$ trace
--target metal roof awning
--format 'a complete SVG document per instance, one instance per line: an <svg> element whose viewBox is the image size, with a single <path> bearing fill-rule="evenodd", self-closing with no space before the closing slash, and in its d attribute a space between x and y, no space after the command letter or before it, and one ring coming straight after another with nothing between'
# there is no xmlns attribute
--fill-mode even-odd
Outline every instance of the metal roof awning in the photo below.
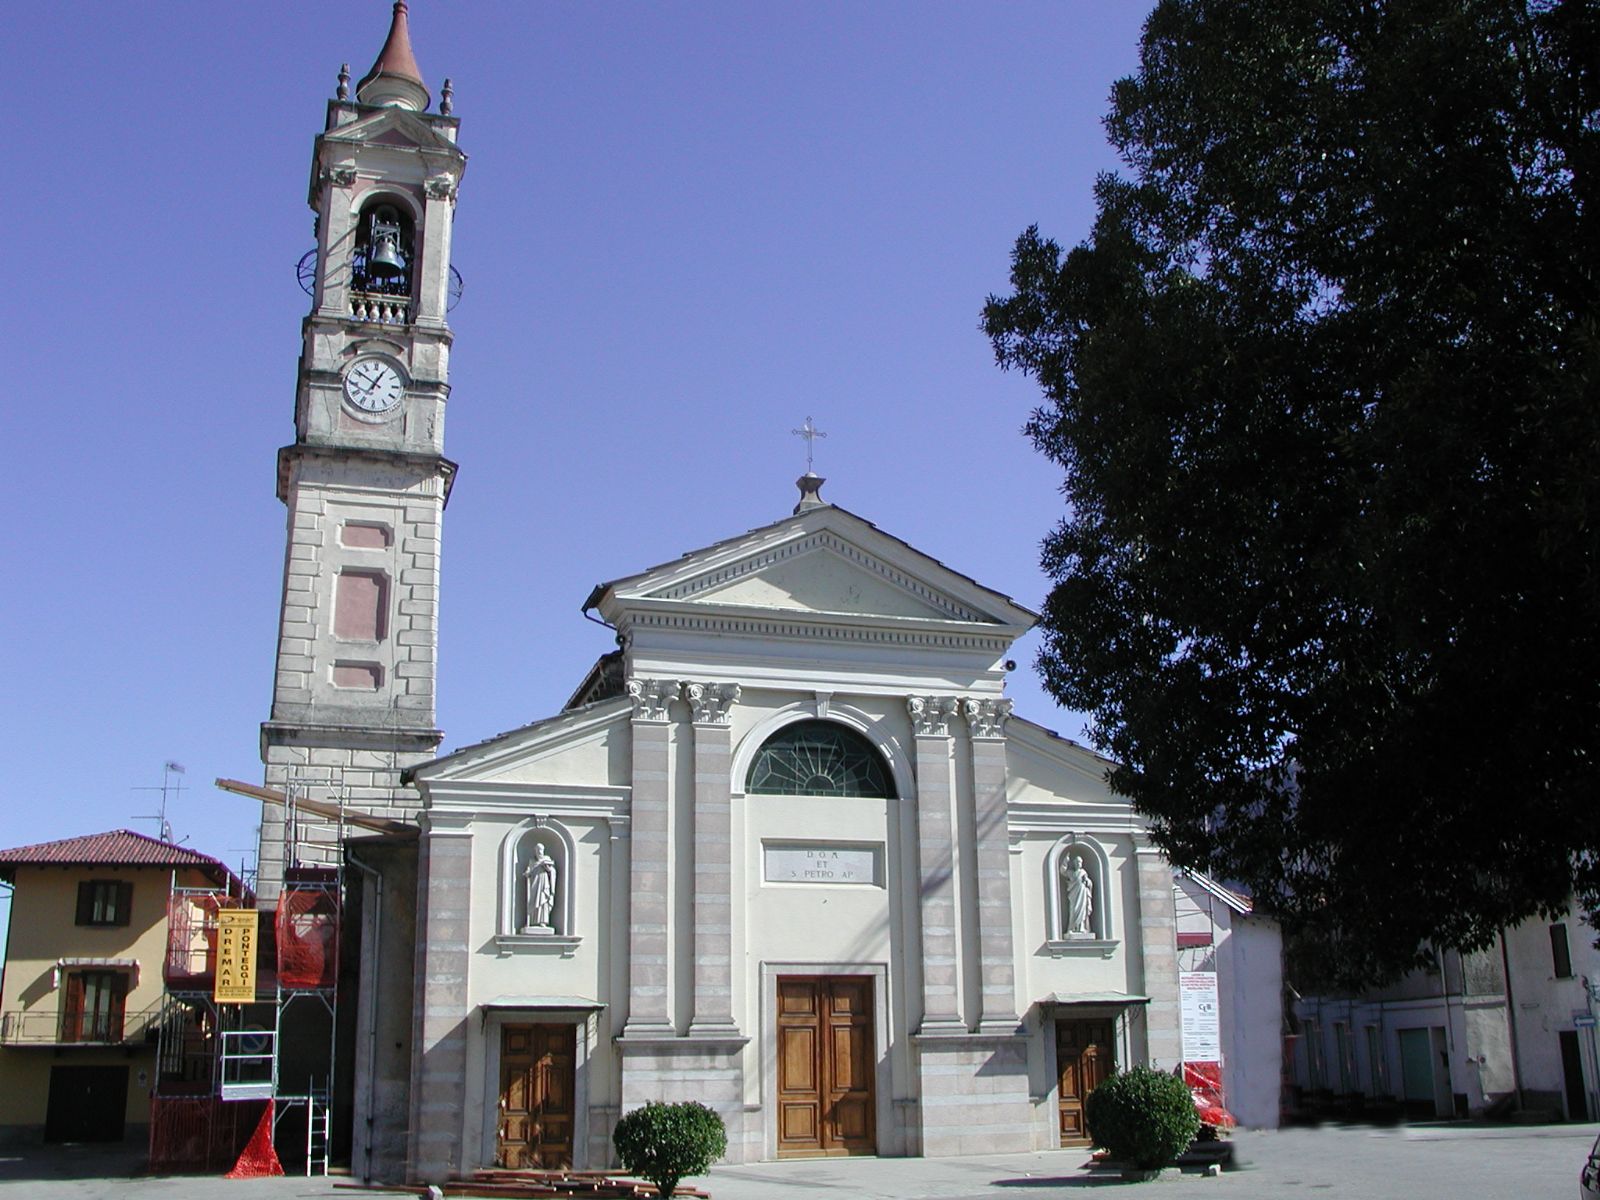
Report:
<svg viewBox="0 0 1600 1200"><path fill-rule="evenodd" d="M549 1012L553 1011L594 1013L606 1009L608 1005L588 998L576 996L503 995L479 1005L485 1019L491 1012Z"/></svg>
<svg viewBox="0 0 1600 1200"><path fill-rule="evenodd" d="M52 988L60 988L62 973L76 969L95 968L125 970L130 973L129 985L137 988L139 981L140 964L137 958L117 957L86 957L64 956L56 961L52 974Z"/></svg>
<svg viewBox="0 0 1600 1200"><path fill-rule="evenodd" d="M1073 993L1050 993L1038 1001L1043 1006L1050 1005L1062 1007L1086 1005L1141 1005L1150 1003L1150 996L1110 991L1094 991Z"/></svg>

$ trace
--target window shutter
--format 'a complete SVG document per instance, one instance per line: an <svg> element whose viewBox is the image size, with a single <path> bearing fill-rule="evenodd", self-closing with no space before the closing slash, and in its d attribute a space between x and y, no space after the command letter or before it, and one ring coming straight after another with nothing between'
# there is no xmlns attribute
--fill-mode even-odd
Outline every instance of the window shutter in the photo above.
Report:
<svg viewBox="0 0 1600 1200"><path fill-rule="evenodd" d="M117 884L117 898L114 924L120 926L128 926L131 921L131 903L132 885L131 881L122 881Z"/></svg>
<svg viewBox="0 0 1600 1200"><path fill-rule="evenodd" d="M1556 978L1571 978L1572 970L1570 951L1565 922L1549 925L1549 936L1551 945L1553 973Z"/></svg>
<svg viewBox="0 0 1600 1200"><path fill-rule="evenodd" d="M107 1023L107 1041L121 1041L123 1037L126 996L129 980L128 974L117 972L109 976L109 1009Z"/></svg>
<svg viewBox="0 0 1600 1200"><path fill-rule="evenodd" d="M64 1042L75 1042L81 1040L81 1031L84 994L84 979L81 973L68 974L68 985L66 991L60 1040Z"/></svg>
<svg viewBox="0 0 1600 1200"><path fill-rule="evenodd" d="M78 883L76 924L80 926L92 924L94 919L93 908L95 886L93 881L82 881Z"/></svg>

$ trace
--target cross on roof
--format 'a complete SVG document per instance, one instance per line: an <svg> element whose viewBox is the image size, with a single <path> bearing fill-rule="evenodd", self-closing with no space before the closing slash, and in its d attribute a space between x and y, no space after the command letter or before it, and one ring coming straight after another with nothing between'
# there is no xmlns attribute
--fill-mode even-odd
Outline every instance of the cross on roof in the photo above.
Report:
<svg viewBox="0 0 1600 1200"><path fill-rule="evenodd" d="M805 438L807 443L807 462L806 466L807 474L813 473L814 441L818 438L824 438L828 435L815 427L812 417L808 415L802 428L796 429L791 431L793 435Z"/></svg>

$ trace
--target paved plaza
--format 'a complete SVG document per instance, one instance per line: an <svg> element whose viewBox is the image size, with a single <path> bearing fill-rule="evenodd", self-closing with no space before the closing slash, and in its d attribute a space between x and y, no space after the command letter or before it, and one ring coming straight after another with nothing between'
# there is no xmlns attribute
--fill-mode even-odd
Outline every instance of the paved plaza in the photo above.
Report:
<svg viewBox="0 0 1600 1200"><path fill-rule="evenodd" d="M1279 1200L1283 1197L1360 1197L1364 1200L1576 1200L1578 1171L1598 1128L1593 1124L1520 1127L1443 1124L1388 1128L1330 1126L1237 1136L1238 1168L1214 1179L1169 1171L1158 1182L1134 1185L1089 1168L1086 1154L1074 1151L939 1159L822 1159L716 1168L709 1178L685 1181L710 1191L715 1200L895 1200L924 1197L952 1200L985 1197L1031 1200L1086 1188L1119 1188L1149 1200L1202 1197L1208 1200ZM288 1200L301 1197L359 1197L364 1193L338 1177L231 1181L213 1177L128 1177L135 1165L125 1153L70 1149L22 1155L0 1152L0 1196L48 1200Z"/></svg>

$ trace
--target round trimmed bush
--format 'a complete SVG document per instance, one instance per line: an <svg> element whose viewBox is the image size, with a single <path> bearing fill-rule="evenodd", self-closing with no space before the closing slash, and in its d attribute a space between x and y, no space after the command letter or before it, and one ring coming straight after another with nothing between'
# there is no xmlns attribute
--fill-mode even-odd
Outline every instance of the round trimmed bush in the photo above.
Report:
<svg viewBox="0 0 1600 1200"><path fill-rule="evenodd" d="M1192 1143L1201 1125L1189 1090L1180 1078L1141 1066L1110 1077L1089 1095L1084 1108L1088 1130L1094 1144L1106 1150L1112 1159L1145 1171L1167 1166Z"/></svg>
<svg viewBox="0 0 1600 1200"><path fill-rule="evenodd" d="M716 1112L696 1101L673 1103L651 1102L624 1115L613 1130L613 1143L624 1169L656 1185L663 1200L669 1200L682 1177L703 1174L726 1152L727 1141L724 1123Z"/></svg>

